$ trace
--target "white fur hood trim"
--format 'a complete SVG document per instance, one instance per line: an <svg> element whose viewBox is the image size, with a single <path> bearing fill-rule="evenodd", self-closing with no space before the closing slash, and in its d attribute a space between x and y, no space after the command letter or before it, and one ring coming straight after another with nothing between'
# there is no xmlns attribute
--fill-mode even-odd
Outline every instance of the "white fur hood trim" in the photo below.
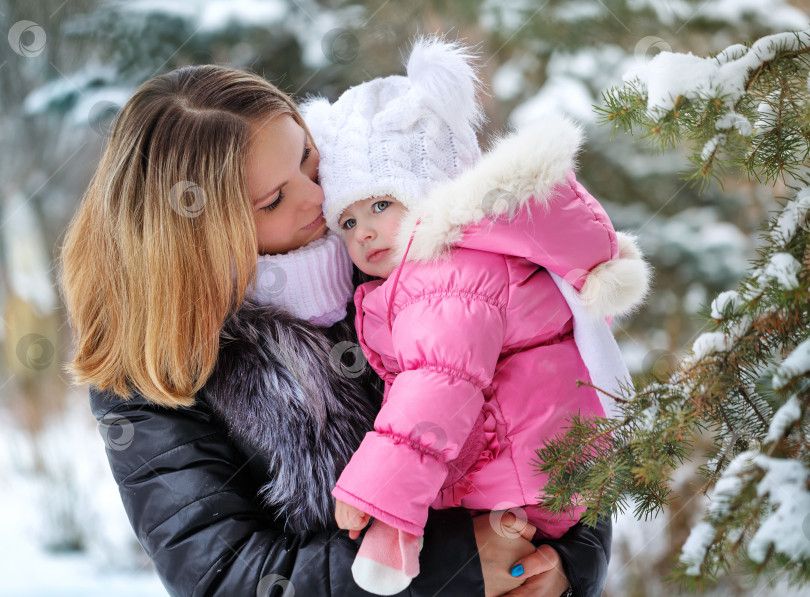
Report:
<svg viewBox="0 0 810 597"><path fill-rule="evenodd" d="M581 128L563 115L548 115L520 131L502 138L471 168L455 179L437 185L421 203L420 208L409 211L401 223L396 241L397 262L401 262L412 233L416 229L406 261L427 261L438 260L455 244L460 241L465 227L486 217L518 210L531 198L540 203L548 201L555 186L564 181L573 168L582 140Z"/></svg>

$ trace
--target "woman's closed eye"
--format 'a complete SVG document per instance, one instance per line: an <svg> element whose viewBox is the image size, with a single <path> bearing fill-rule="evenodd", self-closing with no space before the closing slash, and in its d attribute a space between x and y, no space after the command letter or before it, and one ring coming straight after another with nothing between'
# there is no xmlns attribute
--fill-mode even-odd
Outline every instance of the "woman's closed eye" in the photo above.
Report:
<svg viewBox="0 0 810 597"><path fill-rule="evenodd" d="M278 197L271 203L259 209L268 211L272 211L279 205L281 201L284 196L284 191L283 186L279 191ZM310 156L312 151L312 145L307 144L304 149L303 156L302 154L301 166L305 163Z"/></svg>
<svg viewBox="0 0 810 597"><path fill-rule="evenodd" d="M283 189L281 189L276 200L266 206L259 208L263 210L270 211L275 209L280 203L284 195Z"/></svg>

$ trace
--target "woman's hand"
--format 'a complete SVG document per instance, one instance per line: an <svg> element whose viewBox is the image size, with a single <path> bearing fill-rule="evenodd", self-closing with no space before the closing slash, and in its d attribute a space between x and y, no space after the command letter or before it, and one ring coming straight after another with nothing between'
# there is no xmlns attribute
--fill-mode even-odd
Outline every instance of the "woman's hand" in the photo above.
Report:
<svg viewBox="0 0 810 597"><path fill-rule="evenodd" d="M339 500L336 500L335 519L339 528L350 531L348 536L352 539L357 539L360 535L360 531L368 525L370 519L370 515L358 509Z"/></svg>
<svg viewBox="0 0 810 597"><path fill-rule="evenodd" d="M552 547L545 545L536 549L529 540L535 534L535 527L525 521L519 519L510 512L494 512L474 517L474 527L484 579L486 597L508 596L513 597L559 597L569 586L558 554ZM517 565L523 565L523 573L516 577L509 573Z"/></svg>
<svg viewBox="0 0 810 597"><path fill-rule="evenodd" d="M514 564L524 566L524 572L518 579L525 579L524 584L505 595L505 597L557 597L563 594L570 586L569 582L564 572L559 554L552 546L545 544L537 548L535 552Z"/></svg>

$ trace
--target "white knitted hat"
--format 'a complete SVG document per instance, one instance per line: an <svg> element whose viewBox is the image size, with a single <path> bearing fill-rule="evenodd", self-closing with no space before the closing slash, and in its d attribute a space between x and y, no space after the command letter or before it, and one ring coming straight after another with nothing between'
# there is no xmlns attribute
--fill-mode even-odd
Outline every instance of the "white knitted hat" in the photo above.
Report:
<svg viewBox="0 0 810 597"><path fill-rule="evenodd" d="M406 65L407 76L394 75L369 81L348 89L333 105L323 98L310 99L300 107L304 119L321 154L319 176L325 199L323 208L327 225L340 234L344 233L337 225L342 212L354 202L375 196L392 195L409 209L414 207L436 183L455 177L474 163L480 156L476 133L483 121L483 112L476 96L479 81L473 65L476 58L465 47L436 38L423 38L416 41Z"/></svg>

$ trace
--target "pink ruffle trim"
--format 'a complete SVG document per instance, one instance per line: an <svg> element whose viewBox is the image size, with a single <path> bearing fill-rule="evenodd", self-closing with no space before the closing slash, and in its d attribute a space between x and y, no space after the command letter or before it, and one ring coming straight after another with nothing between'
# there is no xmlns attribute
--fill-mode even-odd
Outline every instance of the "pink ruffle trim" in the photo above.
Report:
<svg viewBox="0 0 810 597"><path fill-rule="evenodd" d="M472 433L482 433L485 441L485 447L481 450L477 459L458 480L442 488L431 506L435 509L447 509L461 506L462 500L473 491L474 487L471 478L485 467L488 463L496 458L500 451L500 446L497 435L497 420L489 403L484 403L482 410L483 420L481 426L477 424ZM459 462L460 458L453 462Z"/></svg>

